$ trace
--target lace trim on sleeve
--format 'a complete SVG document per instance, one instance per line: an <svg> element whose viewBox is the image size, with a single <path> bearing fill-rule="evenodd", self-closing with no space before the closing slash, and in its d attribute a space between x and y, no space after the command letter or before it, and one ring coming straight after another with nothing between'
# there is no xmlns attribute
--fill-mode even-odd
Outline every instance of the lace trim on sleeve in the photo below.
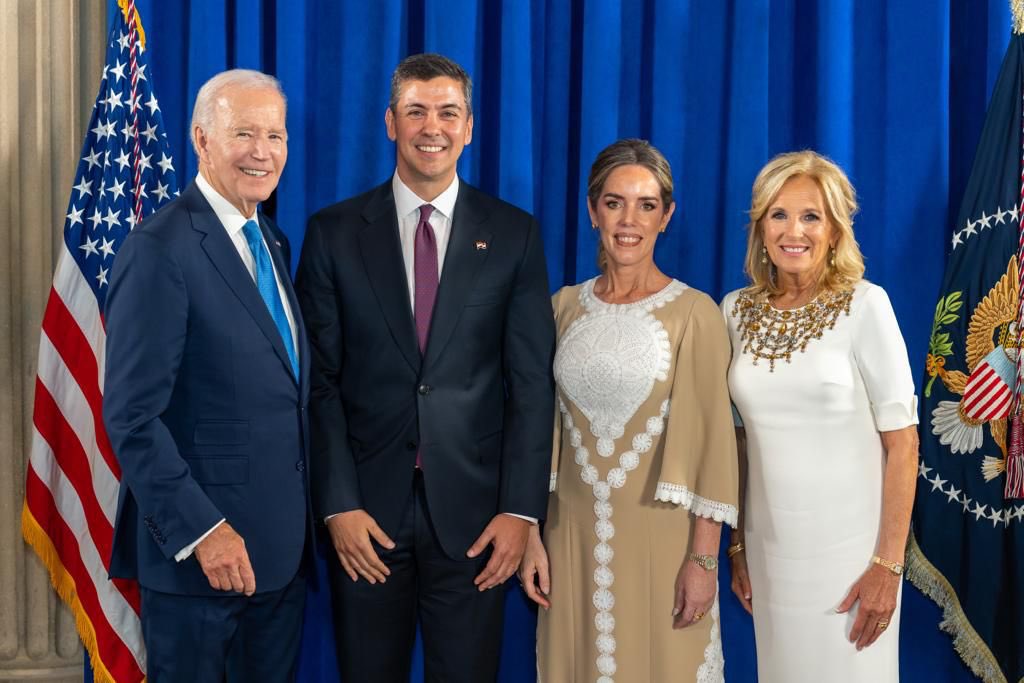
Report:
<svg viewBox="0 0 1024 683"><path fill-rule="evenodd" d="M656 500L675 504L681 506L695 515L726 523L733 528L737 527L738 521L738 511L735 506L711 500L700 496L689 490L686 486L664 482L658 482L654 496Z"/></svg>

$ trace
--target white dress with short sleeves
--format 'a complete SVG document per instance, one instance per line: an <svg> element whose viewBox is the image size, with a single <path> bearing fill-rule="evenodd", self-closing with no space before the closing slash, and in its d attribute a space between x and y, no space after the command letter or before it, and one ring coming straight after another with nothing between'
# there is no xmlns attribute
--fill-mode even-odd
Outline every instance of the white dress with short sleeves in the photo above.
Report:
<svg viewBox="0 0 1024 683"><path fill-rule="evenodd" d="M745 542L751 585L760 683L873 683L898 681L899 607L888 628L873 645L859 652L847 637L856 612L838 615L835 610L859 576L868 568L879 538L885 456L879 432L897 430L917 423L916 398L906 348L886 291L864 280L854 290L849 315L840 313L834 328L811 340L804 352L794 352L790 363L779 359L770 373L769 362L743 352L738 318L732 313L739 291L728 294L722 304L733 348L729 377L730 395L746 429L748 469L745 509Z"/></svg>

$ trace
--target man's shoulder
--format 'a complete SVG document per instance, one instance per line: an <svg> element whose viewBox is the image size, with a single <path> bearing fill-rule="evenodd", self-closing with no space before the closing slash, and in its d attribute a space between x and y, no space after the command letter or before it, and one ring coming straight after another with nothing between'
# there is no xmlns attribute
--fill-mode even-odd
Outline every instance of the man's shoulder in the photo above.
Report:
<svg viewBox="0 0 1024 683"><path fill-rule="evenodd" d="M462 181L459 190L459 195L454 209L457 217L460 209L467 210L478 220L486 220L490 226L505 230L510 230L521 234L525 237L531 230L535 224L534 217L528 212L517 206L483 191Z"/></svg>
<svg viewBox="0 0 1024 683"><path fill-rule="evenodd" d="M189 231L182 230L192 224L192 214L196 207L196 202L202 200L202 196L194 186L190 185L178 196L139 223L129 236L136 235L145 235L161 241L180 241Z"/></svg>
<svg viewBox="0 0 1024 683"><path fill-rule="evenodd" d="M329 205L318 210L311 216L310 221L315 221L330 224L346 223L355 219L361 219L368 210L379 204L385 204L390 197L393 207L393 198L390 191L390 180L386 183L377 186L363 193Z"/></svg>

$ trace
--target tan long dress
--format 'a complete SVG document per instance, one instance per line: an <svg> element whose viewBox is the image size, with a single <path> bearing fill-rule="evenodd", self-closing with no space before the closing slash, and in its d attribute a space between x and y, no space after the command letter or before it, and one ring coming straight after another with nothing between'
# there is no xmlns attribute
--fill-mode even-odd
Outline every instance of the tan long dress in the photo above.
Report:
<svg viewBox="0 0 1024 683"><path fill-rule="evenodd" d="M547 683L592 682L646 683L724 680L717 597L709 616L684 630L671 630L675 576L689 548L694 514L736 525L738 488L735 440L726 380L731 351L722 316L711 298L674 280L657 294L632 304L609 305L596 298L591 280L559 291L553 298L558 337L555 365L560 416L556 416L550 502L544 537L552 573L551 610L540 614L538 633L538 680Z"/></svg>

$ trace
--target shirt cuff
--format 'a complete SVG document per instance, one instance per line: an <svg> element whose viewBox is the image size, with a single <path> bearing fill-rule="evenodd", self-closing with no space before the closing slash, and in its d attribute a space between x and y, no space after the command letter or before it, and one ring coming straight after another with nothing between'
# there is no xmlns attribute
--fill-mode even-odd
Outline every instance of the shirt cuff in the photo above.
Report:
<svg viewBox="0 0 1024 683"><path fill-rule="evenodd" d="M534 525L538 524L539 519L532 517L528 516L510 512L500 513L505 514L511 516L524 520Z"/></svg>
<svg viewBox="0 0 1024 683"><path fill-rule="evenodd" d="M205 533L192 543L181 549L174 557L176 562L180 562L190 557L193 553L197 545L210 535L214 530L226 521L223 517L219 522L218 522Z"/></svg>

